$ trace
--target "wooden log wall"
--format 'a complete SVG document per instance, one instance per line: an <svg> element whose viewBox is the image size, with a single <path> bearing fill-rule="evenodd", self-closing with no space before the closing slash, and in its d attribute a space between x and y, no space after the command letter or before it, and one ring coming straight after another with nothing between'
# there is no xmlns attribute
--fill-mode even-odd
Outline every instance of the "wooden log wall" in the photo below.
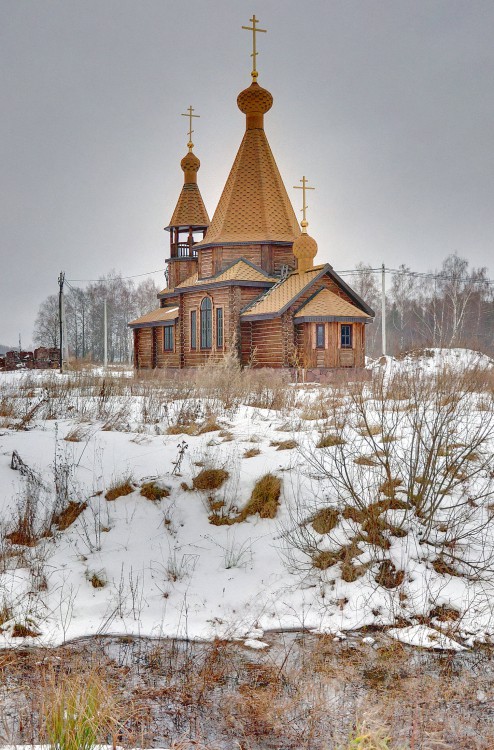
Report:
<svg viewBox="0 0 494 750"><path fill-rule="evenodd" d="M194 258L189 258L185 259L173 259L168 262L168 287L171 289L175 287L186 279L193 275L198 270L198 260Z"/></svg>

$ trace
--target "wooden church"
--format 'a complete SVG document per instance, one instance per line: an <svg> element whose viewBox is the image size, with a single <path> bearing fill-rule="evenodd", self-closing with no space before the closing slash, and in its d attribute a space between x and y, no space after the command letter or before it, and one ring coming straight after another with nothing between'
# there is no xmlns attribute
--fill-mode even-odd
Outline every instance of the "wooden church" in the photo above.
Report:
<svg viewBox="0 0 494 750"><path fill-rule="evenodd" d="M237 105L246 118L245 133L213 217L210 222L197 182L200 161L194 153L190 125L188 152L181 162L185 182L166 230L170 233L170 253L167 262L167 287L159 293L159 307L128 324L134 331L134 364L137 369L198 367L210 360L220 360L227 353L235 353L243 366L313 370L317 379L339 368L363 368L365 359L365 329L375 316L371 308L338 276L330 264L314 265L318 243L307 233L306 206L306 178L302 178L303 218L300 228L264 130L264 117L274 104L272 94L257 83L256 48L257 19L253 16L251 30L254 42L252 84L237 96ZM190 123L194 111L189 107Z"/></svg>

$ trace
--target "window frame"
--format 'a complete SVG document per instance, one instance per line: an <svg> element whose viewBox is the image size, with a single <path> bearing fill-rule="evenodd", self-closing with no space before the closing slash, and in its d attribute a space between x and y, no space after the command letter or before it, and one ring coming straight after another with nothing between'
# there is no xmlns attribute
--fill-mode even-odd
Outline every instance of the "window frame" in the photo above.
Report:
<svg viewBox="0 0 494 750"><path fill-rule="evenodd" d="M190 349L196 351L197 349L197 310L195 309L190 311Z"/></svg>
<svg viewBox="0 0 494 750"><path fill-rule="evenodd" d="M167 353L174 352L174 338L175 340L174 331L174 325L168 325L164 327L163 340L163 351Z"/></svg>
<svg viewBox="0 0 494 750"><path fill-rule="evenodd" d="M215 311L216 335L216 347L219 349L223 349L224 345L224 318L223 307L217 307Z"/></svg>
<svg viewBox="0 0 494 750"><path fill-rule="evenodd" d="M212 339L213 330L212 332L213 318L212 320L213 312L213 306L211 298L206 296L202 300L200 306L200 350L211 350L213 338Z"/></svg>
<svg viewBox="0 0 494 750"><path fill-rule="evenodd" d="M315 348L319 350L324 350L326 347L326 327L324 323L316 323L315 332ZM319 343L319 334L322 330L322 344Z"/></svg>
<svg viewBox="0 0 494 750"><path fill-rule="evenodd" d="M354 341L353 332L353 324L340 324L340 349L349 350L353 349L353 339ZM348 333L346 330L343 329L348 329Z"/></svg>

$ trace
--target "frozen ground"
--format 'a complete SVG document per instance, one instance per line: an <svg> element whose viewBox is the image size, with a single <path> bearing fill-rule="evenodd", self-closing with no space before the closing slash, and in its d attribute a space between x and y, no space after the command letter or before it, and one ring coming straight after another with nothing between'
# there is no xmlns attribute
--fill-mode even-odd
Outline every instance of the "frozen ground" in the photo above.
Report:
<svg viewBox="0 0 494 750"><path fill-rule="evenodd" d="M276 629L309 629L343 638L345 632L366 626L395 626L391 634L411 644L455 649L492 638L494 623L490 607L494 575L490 557L494 538L489 507L492 497L488 467L493 447L490 431L469 461L479 463L474 475L453 485L434 522L434 541L424 546L420 526L396 505L389 508L377 543L361 532L358 554L351 562L351 575L342 575L342 558L329 565L313 565L321 553L334 551L355 537L355 519L343 516L351 498L337 495L329 476L334 460L341 460L341 447L316 448L322 435L344 435L346 456L351 463L393 439L395 468L411 444L411 432L399 420L406 414L406 396L390 400L380 412L393 434L362 437L346 393L316 386L286 387L280 406L262 407L268 385L255 400L198 396L197 390L175 393L173 384L148 381L144 392L126 372L122 389L90 384L86 376L70 375L75 386L57 395L69 376L19 372L0 374L0 507L3 539L0 551L0 642L4 647L25 642L51 645L93 634L125 634L196 639L241 638L249 647L261 647L264 632ZM418 370L434 377L445 364L460 373L491 363L468 352L458 350L374 365L377 378L384 367L388 377ZM281 504L274 519L252 515L230 525L213 525L211 517L237 518L248 501L256 481L269 472L282 479ZM447 438L454 446L492 417L492 390L470 393L455 433ZM204 468L223 468L230 475L217 491L192 490L192 480ZM51 515L69 502L88 504L75 521L62 532L50 523ZM320 508L334 508L340 513L338 525L328 533L315 533L310 521ZM383 466L363 465L354 481L381 494ZM39 531L32 546L17 544L5 537L27 520ZM180 421L190 424L191 414L198 425L217 420L216 429L199 434L180 433ZM140 494L142 484L152 481L169 492L168 496L153 502ZM104 498L109 487L128 479L134 491L111 502ZM452 545L462 553L455 572L450 562L441 570L436 563ZM381 586L384 560L403 576ZM377 422L380 414L379 399L369 391L365 398ZM14 450L28 468L27 473L10 468ZM450 522L456 504L462 509L445 532L440 530ZM442 475L451 471L445 454ZM271 444L295 441L295 448ZM481 498L467 507L469 495Z"/></svg>

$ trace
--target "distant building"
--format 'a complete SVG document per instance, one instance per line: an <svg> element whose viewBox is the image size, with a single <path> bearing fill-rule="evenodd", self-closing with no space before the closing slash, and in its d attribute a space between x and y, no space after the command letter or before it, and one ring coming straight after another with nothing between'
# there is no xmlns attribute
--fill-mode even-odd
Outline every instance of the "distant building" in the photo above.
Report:
<svg viewBox="0 0 494 750"><path fill-rule="evenodd" d="M219 360L228 352L235 352L242 364L260 367L317 369L363 368L365 358L365 330L375 313L336 273L330 264L314 265L318 244L307 232L305 192L308 187L303 177L303 217L300 228L264 130L264 116L272 107L273 95L257 83L254 46L254 67L251 85L237 96L237 106L246 116L246 130L213 217L210 222L197 182L200 161L193 152L190 126L188 152L181 162L184 184L167 229L170 234L167 287L158 294L160 307L128 324L134 331L134 361L136 369L201 367L208 359Z"/></svg>

